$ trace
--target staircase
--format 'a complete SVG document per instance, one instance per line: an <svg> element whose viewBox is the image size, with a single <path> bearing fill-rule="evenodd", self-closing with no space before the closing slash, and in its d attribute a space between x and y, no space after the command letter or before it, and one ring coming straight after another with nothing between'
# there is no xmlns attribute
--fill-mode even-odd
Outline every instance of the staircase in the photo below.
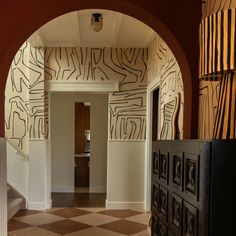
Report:
<svg viewBox="0 0 236 236"><path fill-rule="evenodd" d="M20 209L25 209L25 200L23 196L19 193L11 186L8 184L7 188L7 192L8 210L8 219L12 218Z"/></svg>

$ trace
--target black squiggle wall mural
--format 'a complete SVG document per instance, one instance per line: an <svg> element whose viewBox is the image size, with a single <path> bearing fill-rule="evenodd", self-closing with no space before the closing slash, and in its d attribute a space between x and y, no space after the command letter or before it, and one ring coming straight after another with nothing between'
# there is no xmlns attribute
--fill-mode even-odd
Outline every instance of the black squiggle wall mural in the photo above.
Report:
<svg viewBox="0 0 236 236"><path fill-rule="evenodd" d="M5 91L5 129L6 137L11 139L16 145L26 153L28 153L28 139L43 139L47 137L48 129L47 98L47 94L44 89L44 50L32 48L29 43L25 42L15 56L10 68Z"/></svg>
<svg viewBox="0 0 236 236"><path fill-rule="evenodd" d="M173 54L165 42L156 34L149 47L148 72L148 81L150 82L155 80L160 82L160 98L161 120L160 118L161 126L160 131L162 139L181 139L183 136L183 118L184 96L184 92L182 79L182 75L178 64ZM166 125L166 121L170 119L167 115L171 113L171 121L168 121L169 125ZM167 111L166 107L171 107L173 111ZM168 129L174 129L172 130L166 130Z"/></svg>
<svg viewBox="0 0 236 236"><path fill-rule="evenodd" d="M8 136L12 138L16 137L19 146L24 149L27 145L25 141L29 138L37 139L46 138L48 133L48 108L47 101L48 95L44 87L45 80L71 81L82 80L94 80L98 81L113 80L118 80L120 85L120 91L109 94L109 139L114 140L144 140L146 132L146 104L147 82L147 67L149 67L148 72L151 82L158 74L161 79L161 108L162 124L165 118L164 107L169 107L167 103L176 98L177 100L176 104L180 104L178 111L178 121L175 127L180 138L182 134L183 91L182 78L179 67L172 53L165 43L160 38L156 37L149 48L150 56L148 66L148 48L55 48L37 49L33 48L27 43L24 44L14 59L9 75L7 90L8 101L11 101L11 105L7 105L6 111L6 128ZM15 128L20 122L25 124L19 126L24 129ZM16 130L20 130L21 134L15 135Z"/></svg>
<svg viewBox="0 0 236 236"><path fill-rule="evenodd" d="M116 140L145 140L146 124L146 97L147 79L146 77L148 50L144 48L128 48L124 49L120 48L47 48L45 52L45 75L48 80L62 80L66 81L71 80L97 80L101 81L108 80L119 80L120 86L120 91L109 94L109 139Z"/></svg>
<svg viewBox="0 0 236 236"><path fill-rule="evenodd" d="M29 64L29 76L30 88L29 95L30 119L31 117L29 139L46 139L48 136L48 93L45 89L44 68L44 48L36 48L30 47Z"/></svg>

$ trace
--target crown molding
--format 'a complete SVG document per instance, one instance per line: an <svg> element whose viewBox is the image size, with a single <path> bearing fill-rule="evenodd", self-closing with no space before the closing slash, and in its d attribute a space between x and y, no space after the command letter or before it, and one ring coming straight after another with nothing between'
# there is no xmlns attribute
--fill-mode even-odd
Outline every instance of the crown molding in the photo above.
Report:
<svg viewBox="0 0 236 236"><path fill-rule="evenodd" d="M101 81L89 81L80 80L76 81L47 81L46 86L46 88L48 92L112 92L119 91L119 80Z"/></svg>

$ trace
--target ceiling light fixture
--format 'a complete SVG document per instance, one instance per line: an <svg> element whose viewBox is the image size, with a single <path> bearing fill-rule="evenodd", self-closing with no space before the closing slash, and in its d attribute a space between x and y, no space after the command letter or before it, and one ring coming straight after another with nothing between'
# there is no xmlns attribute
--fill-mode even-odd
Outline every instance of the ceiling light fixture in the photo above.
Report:
<svg viewBox="0 0 236 236"><path fill-rule="evenodd" d="M103 25L103 18L101 13L94 13L93 15L92 13L91 21L91 25L92 29L96 32L98 32L102 29Z"/></svg>

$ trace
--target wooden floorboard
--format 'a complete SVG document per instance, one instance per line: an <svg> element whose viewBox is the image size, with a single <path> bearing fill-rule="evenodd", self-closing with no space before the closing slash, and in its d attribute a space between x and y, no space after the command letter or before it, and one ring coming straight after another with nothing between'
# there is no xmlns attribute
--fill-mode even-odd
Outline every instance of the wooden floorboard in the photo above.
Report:
<svg viewBox="0 0 236 236"><path fill-rule="evenodd" d="M105 203L106 195L105 193L52 193L52 206L55 207L105 207Z"/></svg>

